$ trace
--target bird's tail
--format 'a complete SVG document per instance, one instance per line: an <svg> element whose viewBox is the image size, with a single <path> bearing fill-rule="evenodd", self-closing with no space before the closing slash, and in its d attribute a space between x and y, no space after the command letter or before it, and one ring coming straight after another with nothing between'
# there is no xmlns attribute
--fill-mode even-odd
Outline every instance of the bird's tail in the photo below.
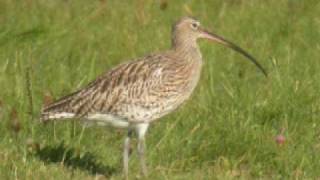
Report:
<svg viewBox="0 0 320 180"><path fill-rule="evenodd" d="M70 105L72 101L73 98L69 96L68 96L59 100L44 106L41 111L40 121L43 122L47 122L51 120L58 120L74 118L75 116L75 114L72 109Z"/></svg>
<svg viewBox="0 0 320 180"><path fill-rule="evenodd" d="M72 118L75 118L75 114L74 113L62 112L43 112L41 113L40 122L41 122L45 123L51 120L64 120Z"/></svg>

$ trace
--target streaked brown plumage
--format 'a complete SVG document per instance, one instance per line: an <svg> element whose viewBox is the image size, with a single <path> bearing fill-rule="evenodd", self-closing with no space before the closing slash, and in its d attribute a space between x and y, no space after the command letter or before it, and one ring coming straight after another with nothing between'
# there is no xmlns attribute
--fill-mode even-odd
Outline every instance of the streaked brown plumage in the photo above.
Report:
<svg viewBox="0 0 320 180"><path fill-rule="evenodd" d="M247 53L232 43L214 34L209 33L201 28L199 22L193 18L185 17L177 22L173 28L172 48L165 52L149 55L139 59L122 64L112 69L99 77L84 88L61 99L45 107L42 111L42 121L47 121L53 119L59 119L78 118L90 122L96 122L100 124L110 124L114 126L128 128L128 136L125 141L124 152L124 171L127 178L128 172L128 154L131 134L134 129L138 133L138 150L143 174L147 173L144 157L144 136L149 125L149 123L171 112L181 105L185 100L189 98L197 83L200 77L202 62L202 58L200 50L197 44L197 39L204 38L220 43L241 53L254 63L265 73L262 67Z"/></svg>

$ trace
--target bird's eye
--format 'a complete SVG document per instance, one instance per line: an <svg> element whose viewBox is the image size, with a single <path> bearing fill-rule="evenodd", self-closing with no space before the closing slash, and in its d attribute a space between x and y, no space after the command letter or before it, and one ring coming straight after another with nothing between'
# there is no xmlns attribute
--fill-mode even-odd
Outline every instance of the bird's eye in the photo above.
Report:
<svg viewBox="0 0 320 180"><path fill-rule="evenodd" d="M197 29L198 28L198 24L196 23L192 23L191 26L193 29Z"/></svg>

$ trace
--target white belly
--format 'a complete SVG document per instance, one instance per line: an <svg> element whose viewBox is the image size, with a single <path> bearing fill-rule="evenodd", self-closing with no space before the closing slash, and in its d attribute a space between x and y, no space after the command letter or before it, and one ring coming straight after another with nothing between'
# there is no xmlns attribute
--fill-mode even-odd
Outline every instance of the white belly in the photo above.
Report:
<svg viewBox="0 0 320 180"><path fill-rule="evenodd" d="M95 124L103 126L110 126L118 128L127 128L129 127L129 123L126 119L116 116L106 114L102 114L96 113L94 114L90 114L84 118L83 118L85 123L90 125L91 124Z"/></svg>

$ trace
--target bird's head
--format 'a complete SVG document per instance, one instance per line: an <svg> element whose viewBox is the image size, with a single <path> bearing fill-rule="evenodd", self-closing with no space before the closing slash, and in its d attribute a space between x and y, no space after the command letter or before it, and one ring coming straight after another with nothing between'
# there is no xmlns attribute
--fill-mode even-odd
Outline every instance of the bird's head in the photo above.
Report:
<svg viewBox="0 0 320 180"><path fill-rule="evenodd" d="M216 34L208 31L204 28L201 25L199 21L193 18L189 17L183 17L174 24L173 29L173 46L186 46L189 44L196 44L197 39L207 39L207 40L221 44L236 51L241 54L247 58L252 62L262 71L265 76L267 76L267 74L263 67L248 53L244 50L235 44Z"/></svg>

